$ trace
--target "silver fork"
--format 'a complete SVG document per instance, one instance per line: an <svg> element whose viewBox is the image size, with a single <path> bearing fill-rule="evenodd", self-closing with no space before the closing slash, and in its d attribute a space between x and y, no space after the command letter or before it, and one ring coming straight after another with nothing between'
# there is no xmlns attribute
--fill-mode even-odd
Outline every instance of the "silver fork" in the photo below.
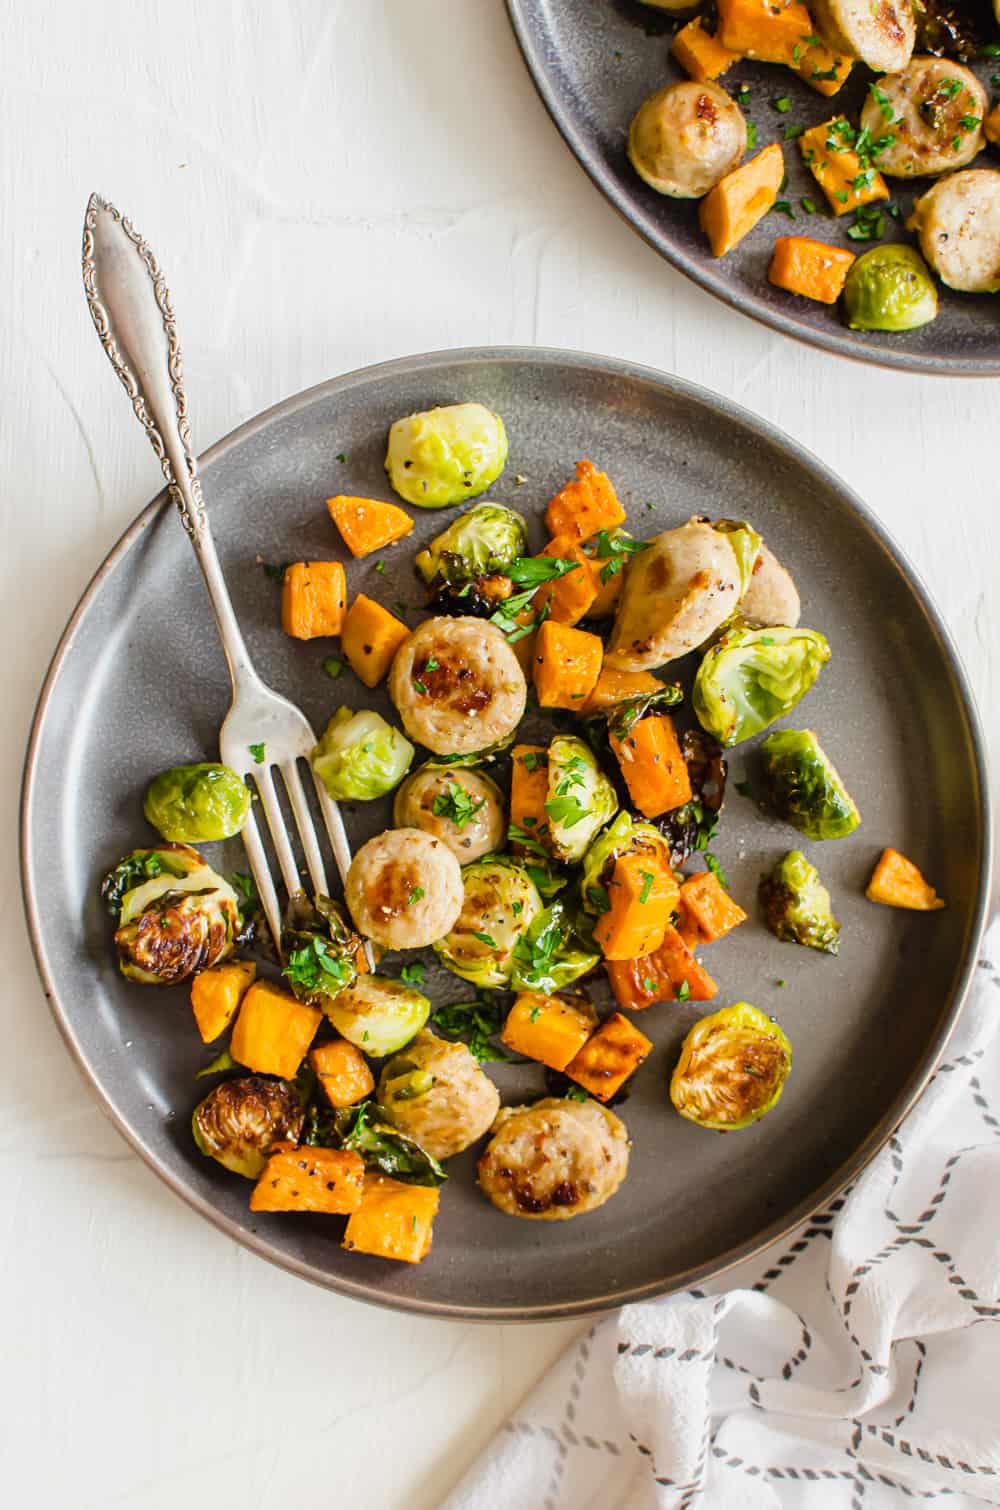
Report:
<svg viewBox="0 0 1000 1510"><path fill-rule="evenodd" d="M202 569L227 661L233 688L232 703L220 731L220 756L226 765L256 784L288 896L302 894L302 881L278 798L274 770L279 770L294 817L314 892L328 893L325 866L298 765L317 741L307 718L294 704L268 687L254 669L228 594L208 522L190 436L182 361L170 295L154 254L133 225L113 206L94 194L88 202L83 231L83 278L90 311L103 346L158 457L170 493ZM277 894L253 813L242 831L249 862L274 942L280 950L281 917ZM341 881L345 879L352 856L338 807L313 774L313 780Z"/></svg>

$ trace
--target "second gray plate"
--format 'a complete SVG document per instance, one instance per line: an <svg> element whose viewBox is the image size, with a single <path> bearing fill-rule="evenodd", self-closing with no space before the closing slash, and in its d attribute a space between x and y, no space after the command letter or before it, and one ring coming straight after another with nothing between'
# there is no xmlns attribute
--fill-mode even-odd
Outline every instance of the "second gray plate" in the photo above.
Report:
<svg viewBox="0 0 1000 1510"><path fill-rule="evenodd" d="M849 840L807 846L831 889L844 934L837 959L775 941L753 914L758 873L799 839L735 792L751 752L735 751L717 852L751 921L704 954L724 1005L743 998L778 1017L794 1043L795 1065L780 1105L756 1127L728 1135L703 1131L673 1114L666 1086L682 1035L705 1009L689 1003L653 1007L637 1019L656 1045L620 1111L634 1140L629 1180L605 1208L570 1222L538 1224L502 1216L475 1189L473 1152L450 1163L431 1256L415 1269L342 1251L338 1219L253 1216L246 1184L195 1151L189 1114L207 1086L194 1073L214 1056L197 1038L186 991L131 986L118 975L97 883L123 851L153 838L142 816L142 793L154 773L177 762L213 757L229 694L225 664L195 560L172 509L161 494L140 516L105 561L72 618L43 690L28 757L23 806L23 877L29 923L48 997L69 1046L116 1125L171 1188L234 1239L297 1274L362 1299L436 1314L508 1320L570 1315L689 1285L780 1235L837 1191L879 1147L930 1075L968 983L985 904L989 827L980 738L963 675L936 612L874 519L835 477L785 437L731 404L676 379L606 359L529 349L415 357L336 379L253 419L203 457L204 489L226 575L253 657L268 682L298 700L319 730L341 701L393 714L383 690L371 695L348 674L331 683L320 664L336 643L290 641L279 628L279 590L259 563L344 556L323 504L334 491L390 497L382 468L387 429L395 418L430 405L477 398L504 415L512 445L506 472L491 493L525 511L540 546L542 508L584 455L610 472L640 536L680 523L694 512L749 516L797 577L805 621L828 634L834 655L793 722L816 729L860 804L864 824ZM420 512L410 541L348 567L349 590L408 604L411 624L423 613L412 556L452 515ZM923 865L950 905L929 917L872 906L862 892L876 855L889 842ZM492 1067L506 1102L542 1093L541 1069L528 1064ZM345 812L354 846L390 822L388 801ZM435 1001L466 999L469 988L442 971L429 977ZM205 849L223 870L246 869L238 842Z"/></svg>
<svg viewBox="0 0 1000 1510"><path fill-rule="evenodd" d="M802 197L825 203L793 140L784 140L789 126L812 126L843 112L855 120L872 75L861 64L834 99L822 97L787 69L745 61L736 65L719 81L733 94L744 83L751 89L746 112L756 127L759 147L776 140L783 145L788 184L785 195L795 220L772 211L723 259L712 258L697 219L697 202L672 200L653 192L633 171L625 153L629 122L644 99L666 83L686 77L668 51L677 20L635 0L506 0L518 41L543 102L578 161L613 205L656 250L697 283L738 310L778 330L830 352L897 369L956 376L1000 376L1000 297L958 294L942 287L938 318L917 330L896 334L852 331L842 322L838 310L783 291L766 281L773 243L779 235L804 234L861 252L867 244L849 241L844 220L802 211ZM887 217L886 240L911 240L902 227L914 196L931 182L919 179L913 187L897 180L890 183L900 218ZM988 91L999 60L993 57L974 65ZM771 107L775 95L790 101L786 114ZM976 164L997 167L991 151Z"/></svg>

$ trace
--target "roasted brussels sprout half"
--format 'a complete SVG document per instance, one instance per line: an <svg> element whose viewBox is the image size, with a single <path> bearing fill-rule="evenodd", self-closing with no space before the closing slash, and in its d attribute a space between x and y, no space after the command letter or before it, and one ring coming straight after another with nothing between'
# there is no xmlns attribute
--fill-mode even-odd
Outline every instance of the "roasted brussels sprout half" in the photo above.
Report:
<svg viewBox="0 0 1000 1510"><path fill-rule="evenodd" d="M283 1141L297 1142L304 1122L304 1108L296 1089L286 1082L257 1076L225 1080L217 1085L195 1109L192 1120L192 1131L196 1145L203 1154L214 1159L226 1169L252 1180L259 1179L273 1145Z"/></svg>
<svg viewBox="0 0 1000 1510"><path fill-rule="evenodd" d="M526 523L520 514L500 504L482 503L464 512L423 550L417 554L414 564L418 574L426 586L433 591L449 588L461 588L478 580L500 574L527 551L528 536Z"/></svg>
<svg viewBox="0 0 1000 1510"><path fill-rule="evenodd" d="M233 952L240 929L239 903L234 888L206 864L198 852L185 845L169 843L155 849L138 849L126 856L104 880L100 892L119 921L115 941L121 973L130 980L153 985L176 985L199 971L226 960Z"/></svg>
<svg viewBox="0 0 1000 1510"><path fill-rule="evenodd" d="M712 528L726 536L736 556L740 575L740 597L746 592L751 582L763 542L762 537L748 522L729 519L720 519L712 522Z"/></svg>
<svg viewBox="0 0 1000 1510"><path fill-rule="evenodd" d="M560 898L556 898L536 917L515 946L510 984L514 990L531 990L551 994L562 990L592 970L600 963L601 953L590 934L587 920Z"/></svg>
<svg viewBox="0 0 1000 1510"><path fill-rule="evenodd" d="M817 870L800 851L789 851L762 880L759 886L759 898L767 925L777 938L832 954L838 953L840 925L833 917L829 892L822 884Z"/></svg>
<svg viewBox="0 0 1000 1510"><path fill-rule="evenodd" d="M892 332L908 331L927 324L936 317L938 310L937 290L928 267L916 250L908 245L895 243L872 248L861 255L849 270L843 291L844 306L849 326L853 329Z"/></svg>
<svg viewBox="0 0 1000 1510"><path fill-rule="evenodd" d="M701 726L724 746L734 745L756 734L792 710L811 687L830 656L829 644L821 633L805 628L773 627L759 631L734 626L706 653L696 675L692 692L692 704Z"/></svg>
<svg viewBox="0 0 1000 1510"><path fill-rule="evenodd" d="M688 802L658 818L655 823L669 844L671 865L678 868L694 851L704 851L717 832L720 813L724 805L727 765L722 749L715 739L701 730L693 729L682 733L680 744L687 765L693 796Z"/></svg>
<svg viewBox="0 0 1000 1510"><path fill-rule="evenodd" d="M448 1177L438 1161L408 1133L374 1120L378 1110L372 1101L367 1101L331 1113L312 1105L307 1115L304 1142L312 1146L335 1147L359 1153L366 1167L405 1183L434 1186L442 1184Z"/></svg>
<svg viewBox="0 0 1000 1510"><path fill-rule="evenodd" d="M548 845L555 859L564 863L575 863L582 859L593 838L618 809L618 798L611 782L601 769L593 752L583 740L575 736L557 736L550 744L548 754L548 796L544 806L548 821Z"/></svg>
<svg viewBox="0 0 1000 1510"><path fill-rule="evenodd" d="M818 840L843 838L853 832L860 824L860 813L836 769L821 747L813 730L778 730L766 737L761 746L764 800L777 815L807 837Z"/></svg>
<svg viewBox="0 0 1000 1510"><path fill-rule="evenodd" d="M779 1026L751 1004L741 1002L703 1017L687 1034L670 1085L671 1101L680 1115L706 1128L725 1131L746 1128L772 1108L780 1097L792 1063L791 1045Z"/></svg>
<svg viewBox="0 0 1000 1510"><path fill-rule="evenodd" d="M594 917L609 910L610 903L607 891L607 884L617 859L627 854L645 853L660 860L665 867L670 863L667 844L658 828L651 823L635 820L628 812L621 812L593 841L584 855L580 887L583 910Z"/></svg>
<svg viewBox="0 0 1000 1510"><path fill-rule="evenodd" d="M522 867L500 857L493 857L476 862L463 869L464 902L458 921L450 933L433 946L442 963L456 975L478 986L492 988L505 986L511 978L516 945L542 910L542 902L536 887Z"/></svg>
<svg viewBox="0 0 1000 1510"><path fill-rule="evenodd" d="M414 747L405 736L373 710L356 711L342 706L333 715L310 757L314 771L334 800L371 800L385 795L398 785L410 767L415 753Z"/></svg>
<svg viewBox="0 0 1000 1510"><path fill-rule="evenodd" d="M422 993L398 980L365 973L322 1004L327 1016L341 1035L371 1057L379 1058L397 1052L426 1024L430 1010L430 1002Z"/></svg>
<svg viewBox="0 0 1000 1510"><path fill-rule="evenodd" d="M328 897L317 896L314 905L301 895L291 900L282 934L283 973L295 995L301 1000L325 1010L329 1000L356 980L358 973L358 958L363 947L361 938L348 923L341 908Z"/></svg>
<svg viewBox="0 0 1000 1510"><path fill-rule="evenodd" d="M237 773L223 764L207 762L171 768L157 776L147 790L144 801L144 813L147 820L166 840L190 843L224 840L240 833L249 814L252 800L249 787Z"/></svg>
<svg viewBox="0 0 1000 1510"><path fill-rule="evenodd" d="M419 507L436 508L460 503L486 490L500 475L507 459L508 443L502 418L479 403L471 402L431 409L398 420L390 428L385 466L393 488L406 501Z"/></svg>

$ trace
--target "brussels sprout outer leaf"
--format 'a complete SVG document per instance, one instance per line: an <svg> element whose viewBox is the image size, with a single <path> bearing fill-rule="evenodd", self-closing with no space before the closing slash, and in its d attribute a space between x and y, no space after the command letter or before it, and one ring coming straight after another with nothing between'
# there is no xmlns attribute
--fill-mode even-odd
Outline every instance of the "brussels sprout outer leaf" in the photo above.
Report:
<svg viewBox="0 0 1000 1510"><path fill-rule="evenodd" d="M721 519L713 522L712 526L716 531L726 534L737 560L740 572L741 586L740 597L744 594L749 586L763 541L762 537L748 522L728 519Z"/></svg>
<svg viewBox="0 0 1000 1510"><path fill-rule="evenodd" d="M358 1153L366 1166L405 1183L428 1186L440 1186L448 1177L441 1164L412 1137L391 1127L369 1121L375 1104L367 1100L356 1106L339 1110L331 1115L310 1109L304 1140L314 1146L335 1147Z"/></svg>
<svg viewBox="0 0 1000 1510"><path fill-rule="evenodd" d="M618 809L618 798L610 781L601 769L593 753L581 739L575 736L560 736L551 741L548 753L548 797L544 805L549 824L547 843L557 860L574 863L582 859L593 838Z"/></svg>
<svg viewBox="0 0 1000 1510"><path fill-rule="evenodd" d="M336 711L311 755L312 768L334 800L371 800L385 795L401 781L409 769L415 753L414 747L404 735L371 709L358 712L342 706Z"/></svg>
<svg viewBox="0 0 1000 1510"><path fill-rule="evenodd" d="M512 1056L492 1040L499 1035L503 1022L503 1010L488 991L480 991L474 1000L446 1004L433 1012L430 1020L441 1036L455 1042L464 1042L479 1063L508 1061Z"/></svg>
<svg viewBox="0 0 1000 1510"><path fill-rule="evenodd" d="M771 1109L780 1097L792 1063L791 1045L781 1028L749 1003L742 1002L703 1017L687 1034L670 1085L670 1096L676 1110L687 1119L705 1128L727 1131L747 1127Z"/></svg>
<svg viewBox="0 0 1000 1510"><path fill-rule="evenodd" d="M792 710L811 687L830 656L829 646L823 634L804 628L773 627L756 631L737 627L727 632L704 656L695 678L692 693L693 708L703 728L726 747L753 736Z"/></svg>
<svg viewBox="0 0 1000 1510"><path fill-rule="evenodd" d="M206 762L170 768L156 777L147 790L144 801L144 813L149 823L168 841L192 843L222 840L232 837L242 830L250 813L252 799L250 790L242 777L224 764Z"/></svg>
<svg viewBox="0 0 1000 1510"><path fill-rule="evenodd" d="M192 1119L192 1130L195 1142L201 1152L231 1171L250 1179L257 1179L267 1163L268 1155L275 1143L298 1140L304 1121L303 1107L292 1086L285 1082L254 1075L225 1081L216 1086L195 1109Z"/></svg>
<svg viewBox="0 0 1000 1510"><path fill-rule="evenodd" d="M444 587L459 587L496 574L509 575L508 568L521 559L527 548L527 527L522 515L502 505L486 503L471 508L459 516L427 547L417 554L414 563L417 574L428 587L438 591Z"/></svg>
<svg viewBox="0 0 1000 1510"><path fill-rule="evenodd" d="M180 879L202 865L201 857L196 855L194 865L188 858L196 853L181 846L179 852L172 852L170 844L160 849L136 849L125 856L105 877L101 884L100 893L111 914L116 918L120 916L126 895L148 880L167 874Z"/></svg>
<svg viewBox="0 0 1000 1510"><path fill-rule="evenodd" d="M779 940L795 943L832 954L838 953L840 925L833 917L829 892L822 884L817 870L800 851L789 851L760 882L759 897L767 925Z"/></svg>
<svg viewBox="0 0 1000 1510"><path fill-rule="evenodd" d="M860 823L860 814L841 777L821 747L814 732L787 729L771 733L761 744L763 767L763 795L768 806L781 818L809 838L820 840L842 838L853 832Z"/></svg>

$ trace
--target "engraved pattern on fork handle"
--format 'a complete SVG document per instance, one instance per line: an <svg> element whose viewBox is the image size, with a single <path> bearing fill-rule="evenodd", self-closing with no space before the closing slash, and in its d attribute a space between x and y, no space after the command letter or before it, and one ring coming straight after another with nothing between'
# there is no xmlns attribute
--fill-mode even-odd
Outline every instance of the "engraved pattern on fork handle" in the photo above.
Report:
<svg viewBox="0 0 1000 1510"><path fill-rule="evenodd" d="M143 426L160 463L170 496L177 507L185 530L194 539L202 535L206 524L204 504L187 414L187 398L183 383L183 362L169 290L154 253L134 225L111 204L94 193L89 199L85 216L82 255L83 278L89 309L100 340L115 371L130 397L134 413ZM167 366L176 412L176 428L183 448L187 488L178 485L164 439L150 411L140 382L116 340L111 319L98 291L94 246L94 232L100 212L106 212L122 229L134 246L148 273L167 339Z"/></svg>

